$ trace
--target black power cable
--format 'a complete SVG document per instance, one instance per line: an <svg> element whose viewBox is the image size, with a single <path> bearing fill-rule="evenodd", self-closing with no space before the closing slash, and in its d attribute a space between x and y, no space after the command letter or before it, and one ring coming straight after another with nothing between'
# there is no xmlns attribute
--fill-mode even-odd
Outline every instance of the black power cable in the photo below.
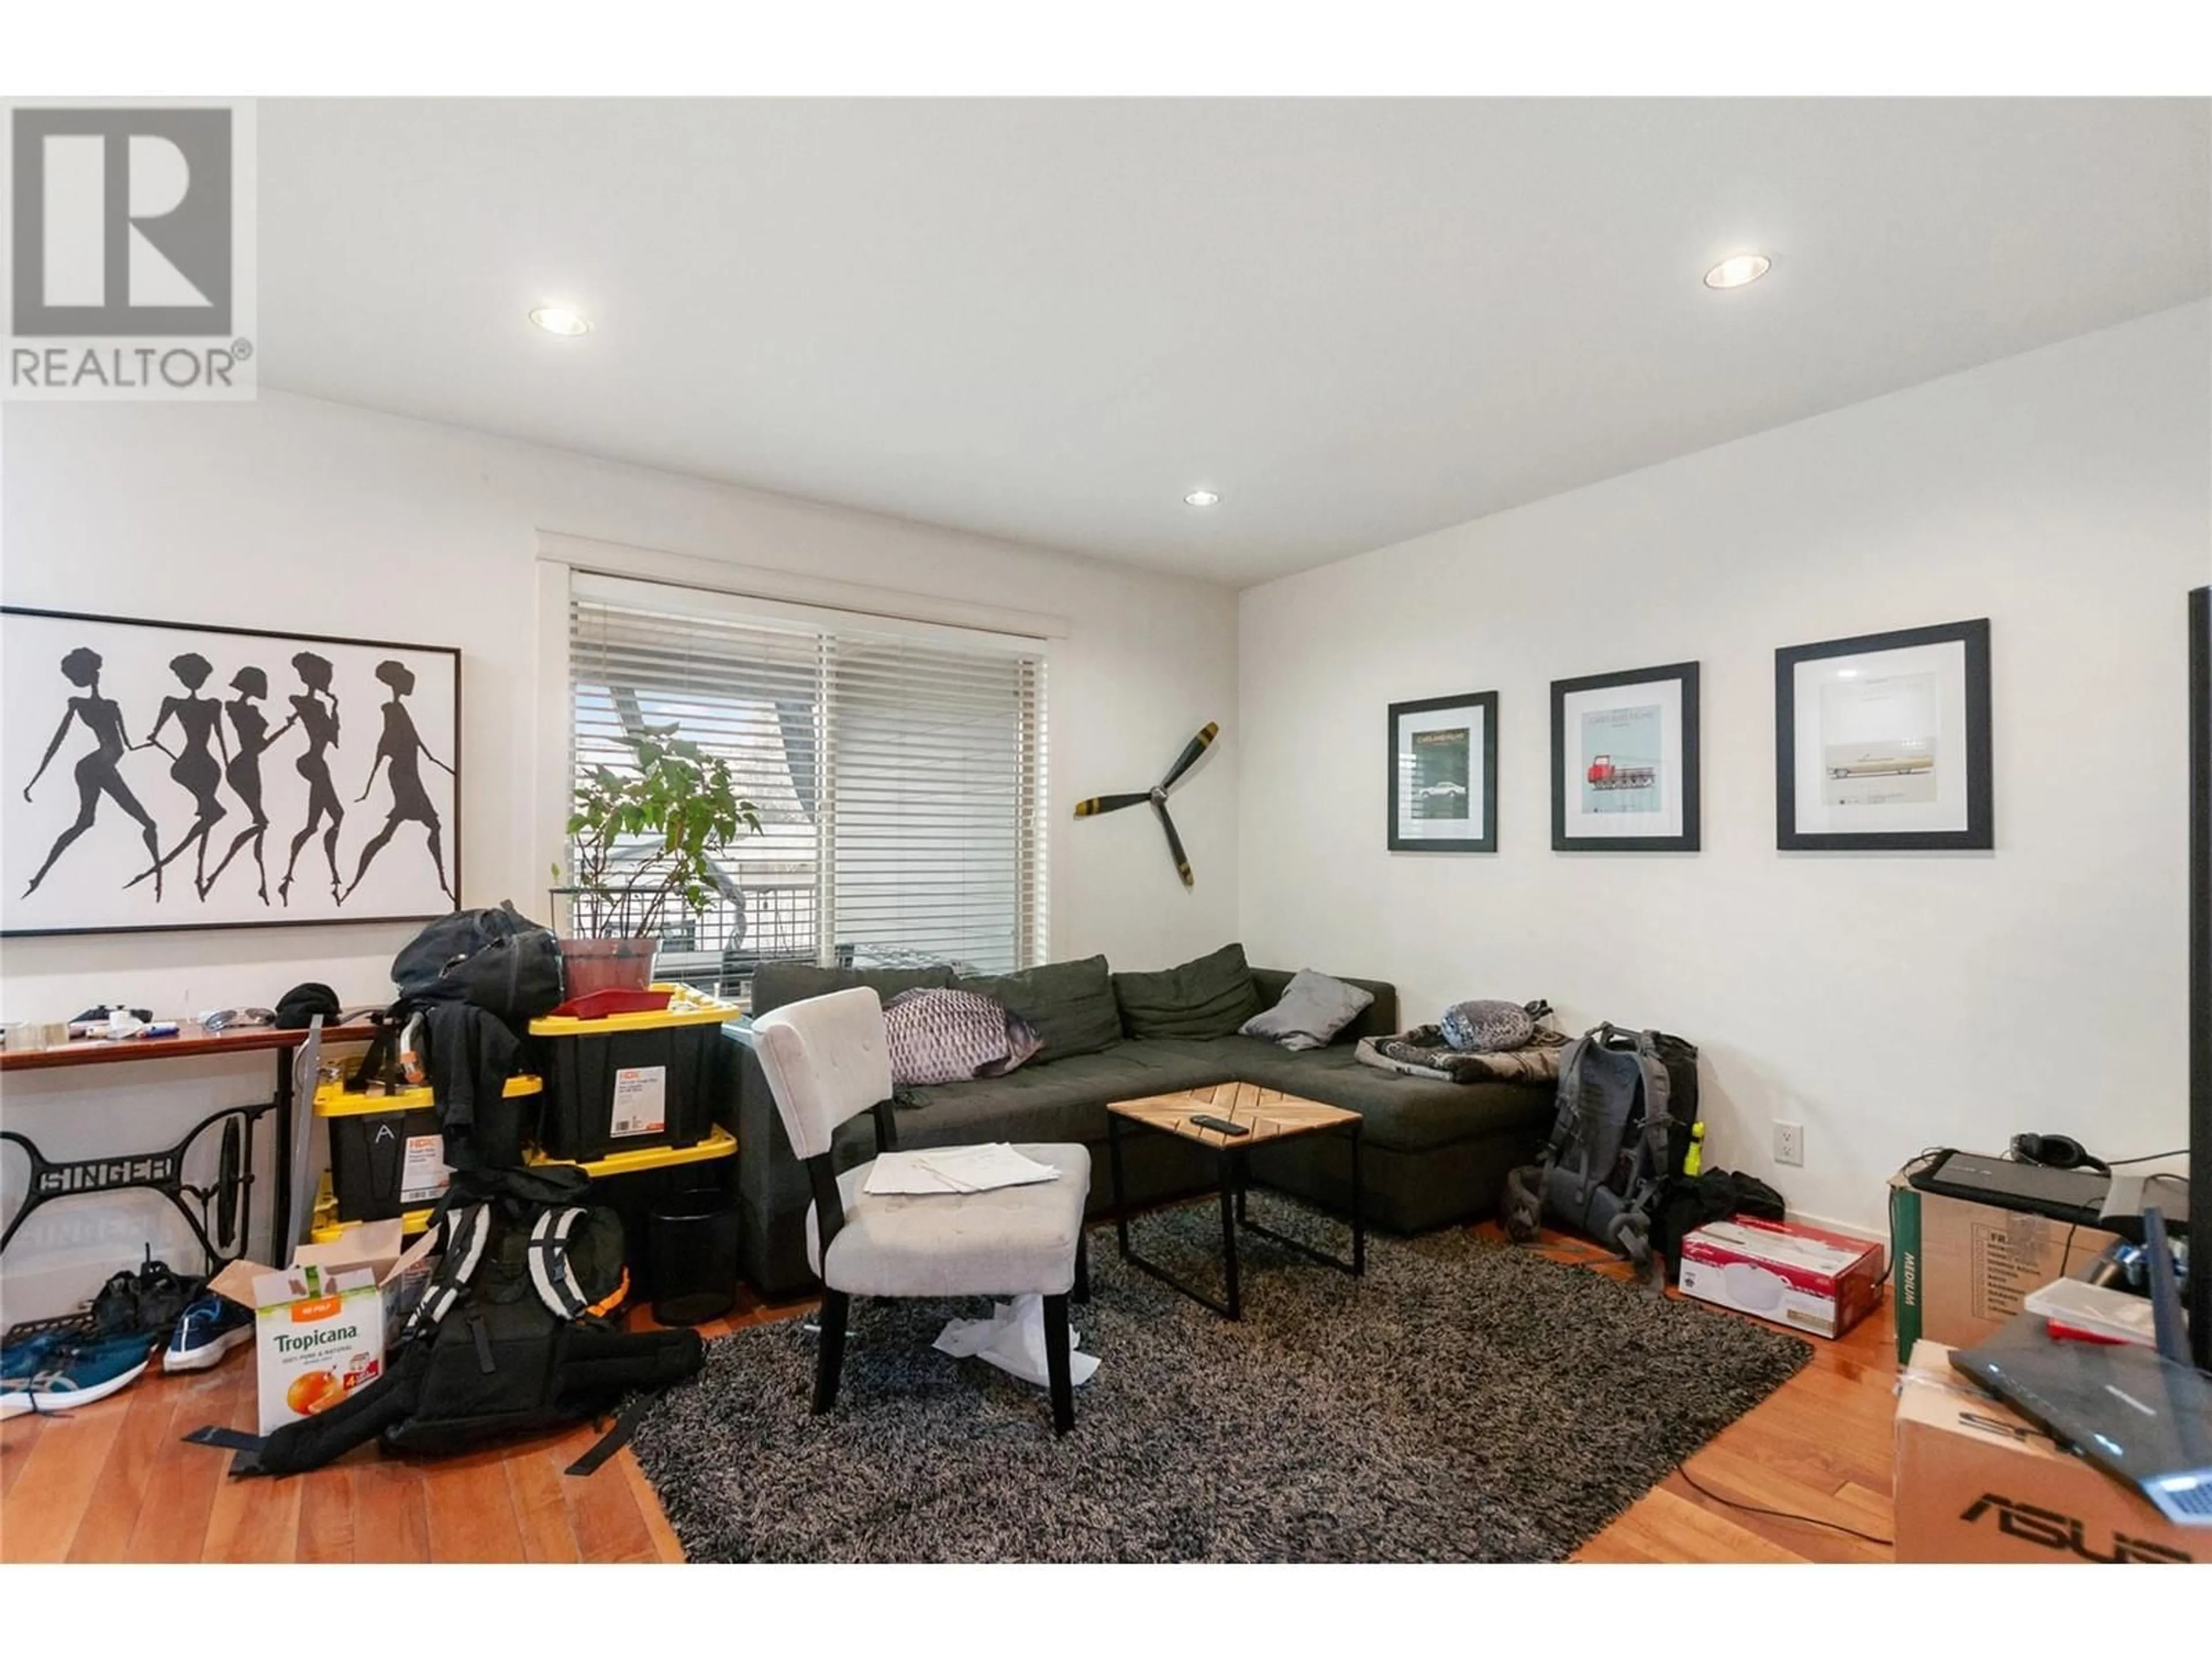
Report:
<svg viewBox="0 0 2212 1659"><path fill-rule="evenodd" d="M1883 1547L1894 1548L1895 1539L1877 1535L1840 1523L1814 1516L1729 1498L1709 1488L1691 1474L1686 1465L1678 1467L1677 1472L1693 1490L1711 1501L1744 1511L1833 1530Z"/></svg>

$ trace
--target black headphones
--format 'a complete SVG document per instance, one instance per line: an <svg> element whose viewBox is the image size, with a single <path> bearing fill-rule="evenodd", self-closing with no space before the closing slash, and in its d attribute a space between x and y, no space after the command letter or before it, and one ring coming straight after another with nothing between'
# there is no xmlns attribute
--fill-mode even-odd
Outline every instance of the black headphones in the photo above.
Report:
<svg viewBox="0 0 2212 1659"><path fill-rule="evenodd" d="M2013 1137L2009 1145L2014 1156L2022 1162L2059 1170L2088 1169L2109 1176L2110 1164L2087 1152L2081 1143L2067 1136L2021 1133Z"/></svg>

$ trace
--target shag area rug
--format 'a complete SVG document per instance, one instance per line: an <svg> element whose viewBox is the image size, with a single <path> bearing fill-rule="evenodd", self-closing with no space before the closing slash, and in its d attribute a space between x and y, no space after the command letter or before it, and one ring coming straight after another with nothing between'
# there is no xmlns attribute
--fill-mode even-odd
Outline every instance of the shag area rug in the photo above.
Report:
<svg viewBox="0 0 2212 1659"><path fill-rule="evenodd" d="M1810 1344L1729 1316L1452 1230L1412 1239L1370 1236L1367 1276L1357 1280L1248 1234L1241 1244L1245 1319L1231 1323L1121 1262L1107 1226L1091 1231L1093 1299L1072 1310L1081 1346L1103 1363L1076 1395L1076 1429L1055 1440L1044 1390L929 1346L946 1319L988 1314L988 1302L855 1302L839 1402L830 1415L808 1413L817 1338L799 1318L747 1329L710 1345L703 1373L666 1395L637 1427L635 1451L692 1561L1549 1561L1565 1559L1708 1439L1808 1363ZM1210 1201L1138 1217L1135 1247L1182 1277L1212 1285L1219 1251L1218 1211ZM1343 1246L1343 1229L1289 1200L1255 1192L1254 1218L1331 1249Z"/></svg>

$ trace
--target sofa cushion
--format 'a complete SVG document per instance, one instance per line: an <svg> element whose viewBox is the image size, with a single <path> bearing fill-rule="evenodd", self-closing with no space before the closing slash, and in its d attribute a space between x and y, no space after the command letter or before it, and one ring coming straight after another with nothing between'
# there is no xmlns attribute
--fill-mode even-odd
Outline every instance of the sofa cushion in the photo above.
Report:
<svg viewBox="0 0 2212 1659"><path fill-rule="evenodd" d="M1038 1061L1057 1061L1099 1051L1121 1040L1121 1023L1107 959L1101 955L1073 961L1048 963L1011 975L968 976L955 981L958 988L988 996L1030 1024L1042 1043Z"/></svg>
<svg viewBox="0 0 2212 1659"><path fill-rule="evenodd" d="M862 985L875 989L883 1001L913 988L948 988L955 982L951 968L942 964L916 969L884 969L825 968L805 963L769 963L761 964L755 972L751 990L751 1013L757 1017L784 1005Z"/></svg>
<svg viewBox="0 0 2212 1659"><path fill-rule="evenodd" d="M1105 1138L1107 1103L1141 1097L1224 1080L1232 1074L1229 1056L1208 1052L1212 1045L1127 1042L1106 1050L1047 1064L1042 1058L1015 1073L907 1091L895 1115L901 1149L1006 1140L1099 1141Z"/></svg>
<svg viewBox="0 0 2212 1659"><path fill-rule="evenodd" d="M1196 1066L1213 1065L1218 1078L1231 1077L1362 1114L1365 1144L1401 1152L1422 1152L1459 1141L1550 1124L1554 1093L1552 1085L1497 1083L1467 1085L1395 1075L1358 1062L1352 1049L1338 1045L1304 1053L1289 1052L1261 1039L1239 1036L1203 1042L1165 1042L1142 1045L1165 1056L1170 1052Z"/></svg>
<svg viewBox="0 0 2212 1659"><path fill-rule="evenodd" d="M1206 956L1162 971L1113 974L1112 983L1125 1031L1132 1038L1204 1039L1229 1036L1261 1008L1242 945L1234 942Z"/></svg>

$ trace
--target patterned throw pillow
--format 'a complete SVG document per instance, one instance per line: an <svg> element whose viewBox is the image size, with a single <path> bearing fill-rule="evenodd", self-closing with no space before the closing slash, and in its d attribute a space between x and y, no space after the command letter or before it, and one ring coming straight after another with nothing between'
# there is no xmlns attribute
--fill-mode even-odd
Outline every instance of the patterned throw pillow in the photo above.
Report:
<svg viewBox="0 0 2212 1659"><path fill-rule="evenodd" d="M1526 1047L1536 1029L1529 1008L1500 1000L1470 1000L1454 1005L1444 1012L1439 1023L1443 1039L1453 1049L1474 1053L1499 1053Z"/></svg>
<svg viewBox="0 0 2212 1659"><path fill-rule="evenodd" d="M1040 1045L1033 1028L993 1000L975 993L944 988L917 988L899 994L883 1006L893 1082L899 1088L946 1084L1010 1072L1036 1054Z"/></svg>

